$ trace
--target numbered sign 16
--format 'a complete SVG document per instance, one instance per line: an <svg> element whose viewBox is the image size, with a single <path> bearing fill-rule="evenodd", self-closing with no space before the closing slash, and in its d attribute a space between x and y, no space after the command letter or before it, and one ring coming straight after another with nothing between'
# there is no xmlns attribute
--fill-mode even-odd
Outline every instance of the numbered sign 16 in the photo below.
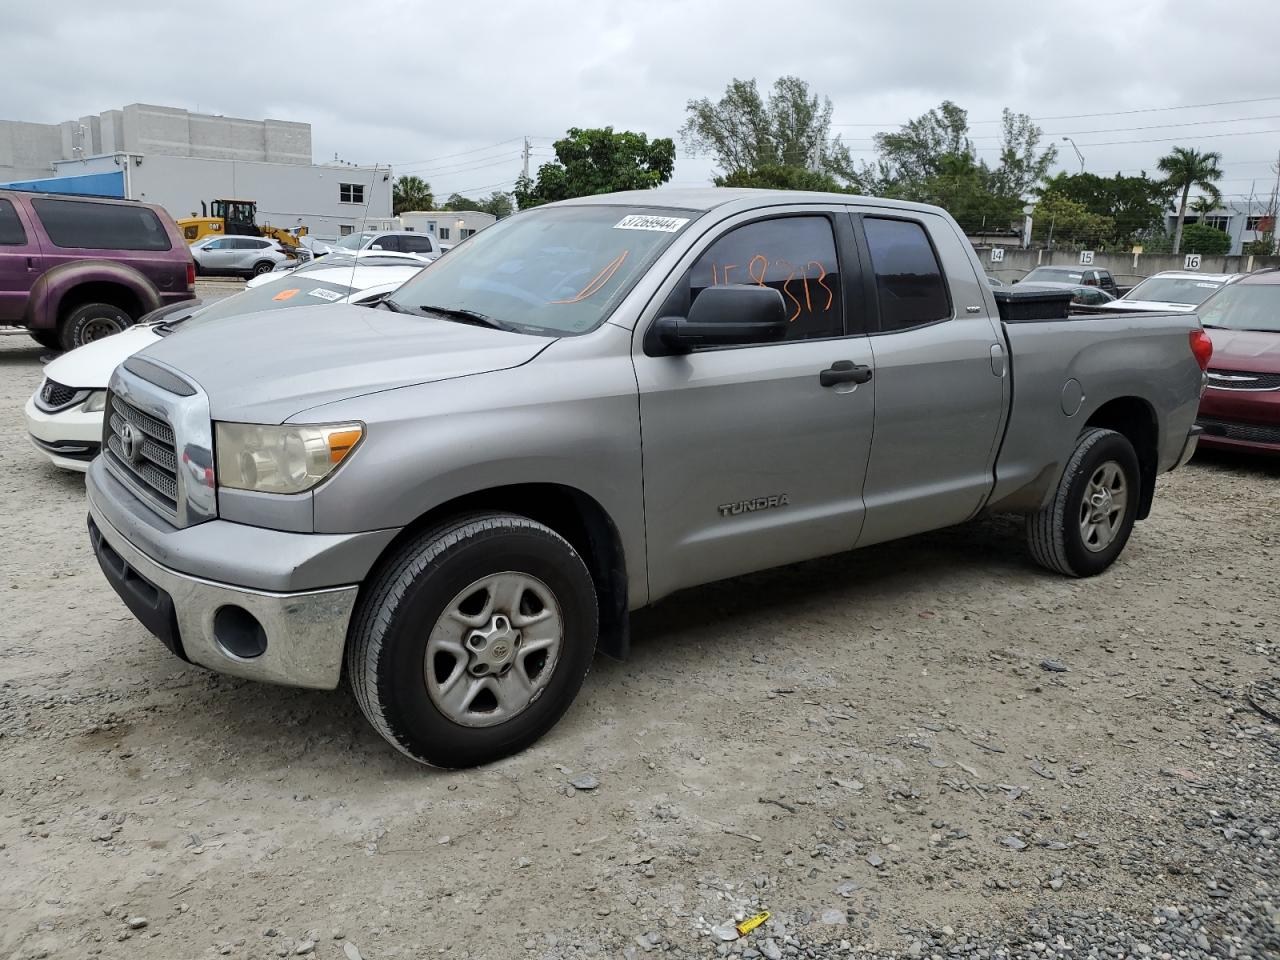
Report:
<svg viewBox="0 0 1280 960"><path fill-rule="evenodd" d="M1184 269L1189 270L1199 270L1201 267L1201 260L1202 258L1200 254L1189 254L1185 256Z"/></svg>

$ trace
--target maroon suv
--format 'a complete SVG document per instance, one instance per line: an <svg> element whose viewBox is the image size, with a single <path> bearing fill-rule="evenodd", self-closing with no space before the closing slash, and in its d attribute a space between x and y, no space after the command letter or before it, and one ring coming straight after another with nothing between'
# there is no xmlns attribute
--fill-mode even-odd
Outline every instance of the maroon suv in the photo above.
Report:
<svg viewBox="0 0 1280 960"><path fill-rule="evenodd" d="M1198 422L1204 431L1199 442L1202 446L1239 449L1280 454L1280 269L1247 275L1223 287L1199 307L1197 312L1214 345L1206 389L1199 408Z"/></svg>
<svg viewBox="0 0 1280 960"><path fill-rule="evenodd" d="M192 256L170 216L161 207L128 201L9 191L0 191L0 325L24 325L36 341L51 348L70 349L122 330L155 308L193 298L195 273Z"/></svg>

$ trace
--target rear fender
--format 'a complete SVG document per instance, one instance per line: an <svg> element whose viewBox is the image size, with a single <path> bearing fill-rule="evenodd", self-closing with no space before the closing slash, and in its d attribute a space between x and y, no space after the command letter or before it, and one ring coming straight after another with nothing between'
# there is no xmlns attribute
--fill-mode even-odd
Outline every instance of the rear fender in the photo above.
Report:
<svg viewBox="0 0 1280 960"><path fill-rule="evenodd" d="M86 259L62 263L43 273L32 286L23 323L31 329L51 329L56 327L64 299L77 288L89 283L104 283L114 285L129 293L137 302L140 308L139 316L161 306L161 300L155 288L145 275L129 265L104 259Z"/></svg>

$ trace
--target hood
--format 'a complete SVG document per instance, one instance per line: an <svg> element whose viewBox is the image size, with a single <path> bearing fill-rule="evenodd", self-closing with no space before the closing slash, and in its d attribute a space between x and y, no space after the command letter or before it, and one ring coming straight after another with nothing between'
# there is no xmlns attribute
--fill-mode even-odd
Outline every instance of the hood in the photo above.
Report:
<svg viewBox="0 0 1280 960"><path fill-rule="evenodd" d="M1206 332L1210 337L1214 348L1210 364L1210 369L1227 370L1260 373L1280 373L1280 333L1230 330L1210 327Z"/></svg>
<svg viewBox="0 0 1280 960"><path fill-rule="evenodd" d="M118 334L98 340L64 354L49 362L44 369L44 375L49 379L67 386L83 389L105 389L115 368L131 355L161 339L149 324L132 327Z"/></svg>
<svg viewBox="0 0 1280 960"><path fill-rule="evenodd" d="M144 355L168 365L197 383L208 394L213 419L277 424L311 407L382 390L512 368L532 359L555 339L502 331L450 321L344 304L332 304L226 317L175 332L147 349Z"/></svg>
<svg viewBox="0 0 1280 960"><path fill-rule="evenodd" d="M1121 298L1104 305L1108 308L1120 310L1189 313L1195 310L1196 306L1192 304L1138 300L1133 300Z"/></svg>

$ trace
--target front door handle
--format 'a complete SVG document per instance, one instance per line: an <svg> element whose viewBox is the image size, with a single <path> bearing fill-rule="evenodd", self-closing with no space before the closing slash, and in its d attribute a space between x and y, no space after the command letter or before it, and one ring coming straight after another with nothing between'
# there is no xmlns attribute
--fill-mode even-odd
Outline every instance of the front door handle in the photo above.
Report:
<svg viewBox="0 0 1280 960"><path fill-rule="evenodd" d="M830 387L845 383L864 384L872 378L872 368L866 365L856 364L849 360L836 361L830 368L820 372L820 384L824 387Z"/></svg>

